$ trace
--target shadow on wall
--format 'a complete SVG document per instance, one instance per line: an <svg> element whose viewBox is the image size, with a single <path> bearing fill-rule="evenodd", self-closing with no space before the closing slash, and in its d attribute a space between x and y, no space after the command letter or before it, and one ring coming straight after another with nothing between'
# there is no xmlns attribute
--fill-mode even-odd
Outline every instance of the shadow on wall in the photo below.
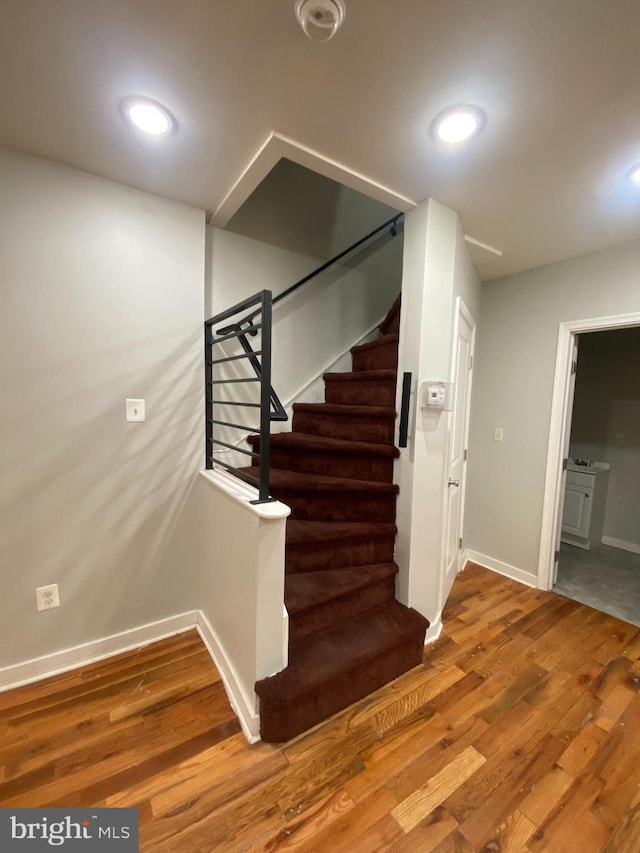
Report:
<svg viewBox="0 0 640 853"><path fill-rule="evenodd" d="M24 634L25 615L35 612L35 590L20 583L20 578L37 572L37 584L60 583L61 609L34 616L33 650L15 649L11 654L20 660L34 656L51 646L45 639L54 631L61 647L74 645L88 623L97 638L140 623L138 601L154 599L170 615L182 609L179 600L167 602L167 584L179 589L182 566L170 556L174 533L194 477L194 461L202 452L202 376L200 331L178 339L172 349L165 336L138 341L135 347L96 349L94 370L87 370L80 386L77 363L48 364L47 372L56 371L56 388L65 387L65 374L76 391L65 398L46 391L46 377L32 377L34 383L42 384L43 408L38 412L14 411L6 433L20 436L15 455L8 454L9 464L4 465L0 515L11 522L3 526L0 549L11 562L16 581L3 599L2 630L5 637ZM123 389L154 389L147 399L147 422L139 424L125 423ZM108 377L101 384L101 359L110 365ZM146 365L135 371L125 370L128 362ZM122 406L113 407L113 399L122 399ZM0 658L0 666L13 662ZM22 371L19 382L28 379Z"/></svg>

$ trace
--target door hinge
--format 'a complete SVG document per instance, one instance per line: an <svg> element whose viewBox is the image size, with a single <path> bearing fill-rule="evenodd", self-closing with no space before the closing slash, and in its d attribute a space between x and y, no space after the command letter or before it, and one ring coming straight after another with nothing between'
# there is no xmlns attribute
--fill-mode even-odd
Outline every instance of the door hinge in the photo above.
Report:
<svg viewBox="0 0 640 853"><path fill-rule="evenodd" d="M461 536L459 539L459 547L461 550L462 546L463 540Z"/></svg>
<svg viewBox="0 0 640 853"><path fill-rule="evenodd" d="M568 458L564 458L562 462L562 471L566 471L568 466Z"/></svg>
<svg viewBox="0 0 640 853"><path fill-rule="evenodd" d="M559 550L556 550L554 556L554 563L559 561L559 558L560 554Z"/></svg>
<svg viewBox="0 0 640 853"><path fill-rule="evenodd" d="M473 365L473 356L469 356L468 367L468 369L472 369Z"/></svg>
<svg viewBox="0 0 640 853"><path fill-rule="evenodd" d="M577 362L575 361L573 361L571 367L571 375L572 375L576 374L577 370Z"/></svg>
<svg viewBox="0 0 640 853"><path fill-rule="evenodd" d="M468 457L468 450L466 449L465 448L463 457L464 461L467 461Z"/></svg>

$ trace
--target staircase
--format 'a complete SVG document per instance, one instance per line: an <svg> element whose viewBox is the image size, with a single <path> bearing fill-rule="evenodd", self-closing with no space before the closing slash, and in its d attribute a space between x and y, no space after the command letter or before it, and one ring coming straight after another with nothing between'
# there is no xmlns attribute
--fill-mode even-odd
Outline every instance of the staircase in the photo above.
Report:
<svg viewBox="0 0 640 853"><path fill-rule="evenodd" d="M352 373L325 373L325 404L294 404L293 432L271 435L270 493L293 509L286 533L285 603L289 614L289 664L283 671L257 682L255 688L260 700L261 737L266 742L285 742L421 663L427 620L395 600L395 506L398 487L393 484L393 460L400 454L393 444L400 296L380 326L381 336L372 342L352 348ZM255 450L259 447L259 436L248 439ZM256 475L255 467L245 471Z"/></svg>

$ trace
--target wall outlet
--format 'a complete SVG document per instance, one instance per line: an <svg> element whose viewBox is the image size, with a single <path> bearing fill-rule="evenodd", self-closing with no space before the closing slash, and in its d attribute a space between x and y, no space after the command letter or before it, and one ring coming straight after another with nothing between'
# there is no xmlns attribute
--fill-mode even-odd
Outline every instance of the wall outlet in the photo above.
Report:
<svg viewBox="0 0 640 853"><path fill-rule="evenodd" d="M36 589L37 610L40 611L50 610L60 606L60 602L58 584L53 584L37 588Z"/></svg>
<svg viewBox="0 0 640 853"><path fill-rule="evenodd" d="M494 441L503 441L503 428L501 427L495 427L494 430Z"/></svg>

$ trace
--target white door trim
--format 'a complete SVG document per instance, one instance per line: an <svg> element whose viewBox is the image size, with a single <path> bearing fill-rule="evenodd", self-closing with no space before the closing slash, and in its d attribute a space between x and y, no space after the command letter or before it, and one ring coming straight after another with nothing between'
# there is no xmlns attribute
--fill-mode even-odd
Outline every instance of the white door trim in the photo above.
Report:
<svg viewBox="0 0 640 853"><path fill-rule="evenodd" d="M469 324L472 330L470 353L472 361L469 371L468 384L468 391L466 404L465 421L465 430L464 441L465 451L468 451L470 426L471 399L474 373L475 357L476 323L460 296L456 298L456 327L455 334L457 338L458 331L457 327L459 314L461 314ZM468 460L466 460L463 468L464 476L461 486L461 510L459 530L459 537L463 537L464 533L464 525L467 479ZM460 561L458 567L459 572L464 564L462 548L460 551Z"/></svg>
<svg viewBox="0 0 640 853"><path fill-rule="evenodd" d="M547 590L552 588L554 558L562 504L561 486L562 480L562 454L567 436L566 432L569 427L567 408L574 338L578 334L589 332L619 329L640 325L640 312L608 316L563 322L559 324L547 458L538 570L538 587Z"/></svg>
<svg viewBox="0 0 640 853"><path fill-rule="evenodd" d="M459 330L459 319L461 315L471 328L471 336L470 353L473 360L472 366L469 370L465 417L464 448L468 448L471 400L473 377L473 365L475 358L476 323L461 297L456 297L449 374L449 381L455 383L457 368L457 342ZM453 438L453 413L449 413L447 429L447 435L445 475L443 479L443 505L445 509L443 513L441 540L441 551L440 610L444 607L445 602L444 589L447 573L447 561L448 505L449 489L448 485L449 469L449 460ZM460 486L460 516L457 535L458 539L463 536L464 522L467 473L468 467L466 461L463 466L463 474ZM458 573L464 566L463 549L458 548Z"/></svg>

